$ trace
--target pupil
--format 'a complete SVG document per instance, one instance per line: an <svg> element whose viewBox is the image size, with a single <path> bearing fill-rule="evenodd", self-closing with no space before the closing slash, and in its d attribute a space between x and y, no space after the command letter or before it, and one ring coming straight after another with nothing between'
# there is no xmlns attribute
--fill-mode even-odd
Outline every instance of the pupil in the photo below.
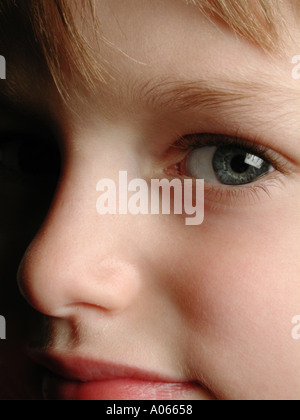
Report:
<svg viewBox="0 0 300 420"><path fill-rule="evenodd" d="M234 157L233 157L230 163L231 169L236 173L242 173L246 172L248 168L248 164L245 163L245 155L238 155Z"/></svg>
<svg viewBox="0 0 300 420"><path fill-rule="evenodd" d="M270 171L271 166L268 162L258 158L250 149L249 152L250 156L248 160L248 152L242 148L232 145L220 146L216 151L213 158L212 166L217 177L220 182L225 185L241 185L250 184ZM261 165L259 169L255 164L256 157ZM251 164L253 159L253 165Z"/></svg>

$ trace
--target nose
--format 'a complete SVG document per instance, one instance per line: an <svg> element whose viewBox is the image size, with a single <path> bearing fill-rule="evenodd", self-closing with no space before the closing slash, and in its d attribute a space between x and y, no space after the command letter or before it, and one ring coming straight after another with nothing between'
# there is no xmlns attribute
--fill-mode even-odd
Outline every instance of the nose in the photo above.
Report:
<svg viewBox="0 0 300 420"><path fill-rule="evenodd" d="M121 223L115 216L98 216L96 209L96 176L82 176L85 171L80 171L79 175L73 176L71 171L63 176L50 211L41 229L24 256L18 271L18 283L22 294L36 310L52 317L65 318L71 315L78 306L89 306L105 311L123 311L133 303L138 293L141 282L141 273L137 265L137 259L133 257L137 249L134 243L130 244L130 233L132 229L126 218L126 225Z"/></svg>

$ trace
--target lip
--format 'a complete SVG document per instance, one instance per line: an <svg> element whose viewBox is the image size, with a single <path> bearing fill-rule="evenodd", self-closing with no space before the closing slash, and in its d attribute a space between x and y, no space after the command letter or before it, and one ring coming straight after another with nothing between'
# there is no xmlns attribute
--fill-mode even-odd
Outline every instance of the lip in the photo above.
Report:
<svg viewBox="0 0 300 420"><path fill-rule="evenodd" d="M97 361L80 356L68 356L48 354L40 351L34 351L29 354L34 361L45 368L42 382L43 394L45 399L54 400L185 400L192 399L196 392L199 392L199 386L194 383L186 382L159 374L155 372L148 371L135 367L103 361Z"/></svg>

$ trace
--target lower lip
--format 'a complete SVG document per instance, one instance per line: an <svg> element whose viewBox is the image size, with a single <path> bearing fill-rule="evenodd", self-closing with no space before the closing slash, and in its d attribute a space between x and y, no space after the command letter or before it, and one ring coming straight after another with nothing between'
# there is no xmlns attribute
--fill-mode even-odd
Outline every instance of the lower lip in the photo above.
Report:
<svg viewBox="0 0 300 420"><path fill-rule="evenodd" d="M67 381L51 375L47 375L44 379L43 386L43 392L45 400L188 400L194 395L196 386L191 384L183 383L170 383L152 382L133 379L123 379L105 380L97 382L91 382L83 383L81 382Z"/></svg>

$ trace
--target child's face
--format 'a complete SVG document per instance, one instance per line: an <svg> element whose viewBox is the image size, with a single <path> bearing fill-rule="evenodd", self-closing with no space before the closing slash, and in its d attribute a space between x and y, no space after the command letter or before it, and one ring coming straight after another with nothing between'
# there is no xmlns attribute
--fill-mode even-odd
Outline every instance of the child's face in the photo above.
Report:
<svg viewBox="0 0 300 420"><path fill-rule="evenodd" d="M18 276L21 291L32 306L47 316L47 331L37 349L37 359L66 379L97 381L101 378L103 362L112 377L121 376L122 380L77 386L46 379L48 397L155 399L300 399L300 343L292 339L292 318L300 312L300 118L299 81L292 79L292 59L299 51L299 31L288 13L289 24L293 29L294 42L287 37L284 56L269 55L233 34L230 30L207 21L194 6L186 6L183 1L97 0L97 9L105 44L93 44L100 56L113 66L112 77L106 86L99 84L97 92L81 101L73 99L71 112L52 95L39 97L40 109L48 109L62 134L64 155L62 176L48 215L24 257ZM119 171L127 170L129 179L173 178L164 171L172 165L174 176L191 176L206 179L205 221L201 226L185 226L184 215L99 215L96 210L97 182L104 177L118 181ZM18 220L14 241L21 232L27 239L36 226L23 225L27 219L38 220L44 211L37 212L35 205L43 188L36 180L36 190L24 179L12 187L18 194L19 205L23 207L24 194L30 200L23 214L2 208L2 219ZM259 168L253 166L251 183L245 184L239 153L245 146L233 145L229 138L245 138L248 153L261 156L269 164L267 173L260 176ZM172 147L181 137L201 133L212 133L201 150L202 134L197 150ZM223 179L235 177L236 185L228 186L218 180L216 160L220 166L227 152L238 166L223 166ZM7 341L3 357L14 351L21 339L17 336L12 345ZM191 157L182 164L174 166L197 153L202 163L197 165ZM16 295L9 285L5 301ZM127 381L129 375L151 383ZM24 368L24 381L34 376ZM154 385L153 379L174 384ZM4 248L8 240L8 235L1 236ZM15 325L13 313L7 329ZM3 273L14 274L4 264ZM42 328L37 328L36 337L40 337ZM226 144L212 144L215 139ZM25 317L26 307L19 312ZM12 380L21 375L18 370Z"/></svg>

